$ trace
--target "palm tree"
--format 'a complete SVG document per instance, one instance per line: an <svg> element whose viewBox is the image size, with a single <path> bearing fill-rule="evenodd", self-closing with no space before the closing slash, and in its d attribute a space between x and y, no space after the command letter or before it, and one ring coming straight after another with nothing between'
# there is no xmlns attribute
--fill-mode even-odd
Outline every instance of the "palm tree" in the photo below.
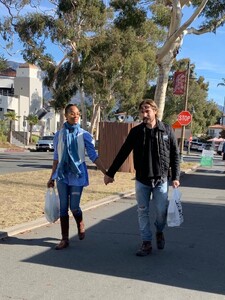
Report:
<svg viewBox="0 0 225 300"><path fill-rule="evenodd" d="M16 120L17 122L20 117L21 116L16 115L15 111L8 111L8 112L4 114L4 115L9 122L9 132L8 139L9 143L12 143L12 136L13 124Z"/></svg>
<svg viewBox="0 0 225 300"><path fill-rule="evenodd" d="M224 125L224 121L225 109L225 97L224 99L223 113L222 120L222 125ZM223 82L217 84L217 88L219 86L225 86L225 78L222 78L222 80Z"/></svg>
<svg viewBox="0 0 225 300"><path fill-rule="evenodd" d="M4 57L5 56L0 55L0 71L2 71L6 69L7 69L8 66L7 61Z"/></svg>
<svg viewBox="0 0 225 300"><path fill-rule="evenodd" d="M222 78L223 82L217 84L217 87L221 85L221 86L225 86L225 78Z"/></svg>
<svg viewBox="0 0 225 300"><path fill-rule="evenodd" d="M29 134L30 132L29 139L29 143L33 142L32 141L32 136L33 126L37 124L38 124L38 116L33 114L29 114L26 118L27 121L29 125Z"/></svg>

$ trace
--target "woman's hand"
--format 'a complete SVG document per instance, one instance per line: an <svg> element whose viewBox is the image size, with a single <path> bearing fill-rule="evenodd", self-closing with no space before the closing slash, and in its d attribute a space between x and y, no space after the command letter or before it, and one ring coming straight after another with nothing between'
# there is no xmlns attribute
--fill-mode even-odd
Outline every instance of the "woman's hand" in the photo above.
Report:
<svg viewBox="0 0 225 300"><path fill-rule="evenodd" d="M53 188L54 186L54 181L51 177L47 183L47 187L49 188Z"/></svg>

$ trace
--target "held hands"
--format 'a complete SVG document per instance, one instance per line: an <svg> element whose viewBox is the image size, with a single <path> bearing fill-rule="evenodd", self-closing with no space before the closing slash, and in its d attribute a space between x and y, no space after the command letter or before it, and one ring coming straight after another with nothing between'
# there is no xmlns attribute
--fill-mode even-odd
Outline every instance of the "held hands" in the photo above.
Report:
<svg viewBox="0 0 225 300"><path fill-rule="evenodd" d="M53 188L54 186L54 180L50 178L48 182L47 183L47 188Z"/></svg>
<svg viewBox="0 0 225 300"><path fill-rule="evenodd" d="M177 188L181 185L180 184L179 180L176 180L172 181L172 184L173 188Z"/></svg>
<svg viewBox="0 0 225 300"><path fill-rule="evenodd" d="M110 184L108 183L113 183L114 181L115 180L107 175L104 176L104 181L105 185Z"/></svg>

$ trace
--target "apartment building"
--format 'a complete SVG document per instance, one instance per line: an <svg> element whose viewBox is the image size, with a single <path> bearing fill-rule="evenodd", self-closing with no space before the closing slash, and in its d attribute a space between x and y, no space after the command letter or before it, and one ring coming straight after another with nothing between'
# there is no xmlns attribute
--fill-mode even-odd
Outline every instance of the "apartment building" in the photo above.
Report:
<svg viewBox="0 0 225 300"><path fill-rule="evenodd" d="M43 94L41 72L37 66L31 64L25 63L19 66L16 70L9 68L2 72L0 72L0 119L4 119L4 114L10 111L14 111L20 117L18 121L19 122L15 122L15 131L20 131L24 130L24 118L30 114L35 113L42 108Z"/></svg>

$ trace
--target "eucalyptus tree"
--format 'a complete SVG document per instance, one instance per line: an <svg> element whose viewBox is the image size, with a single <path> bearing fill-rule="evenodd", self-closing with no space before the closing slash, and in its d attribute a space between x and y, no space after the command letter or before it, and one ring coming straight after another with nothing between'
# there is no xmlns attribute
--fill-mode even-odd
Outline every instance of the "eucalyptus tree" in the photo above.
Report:
<svg viewBox="0 0 225 300"><path fill-rule="evenodd" d="M87 1L89 0L66 0L50 1L31 0L24 1L14 0L12 1L0 0L7 8L9 13L2 22L2 29L3 38L11 42L13 33L17 33L21 42L23 43L23 47L22 51L25 61L38 64L45 73L47 78L46 81L53 94L58 107L62 110L65 106L66 99L63 95L69 86L70 92L78 90L80 93L80 97L84 126L86 126L86 119L84 99L82 65L82 60L86 51L88 51L90 41L95 36L101 34L107 15L107 11L103 2L99 0ZM58 74L61 70L69 72L65 76L64 81ZM22 12L26 7L33 8L33 10L24 15ZM43 2L49 9L42 7ZM60 106L60 97L64 98ZM53 49L48 47L50 44L55 47Z"/></svg>
<svg viewBox="0 0 225 300"><path fill-rule="evenodd" d="M102 118L106 119L112 108L116 106L128 113L131 113L136 103L142 99L148 81L154 78L155 73L154 52L155 48L143 39L139 39L136 32L131 28L125 31L112 27L106 31L104 35L99 38L92 41L90 53L86 58L85 87L85 91L89 92L92 96L93 106L93 119L101 107Z"/></svg>
<svg viewBox="0 0 225 300"><path fill-rule="evenodd" d="M121 27L128 26L138 27L138 24L143 23L146 18L152 19L159 28L166 33L163 43L159 44L155 59L158 67L158 72L156 88L154 97L159 107L159 117L162 118L164 110L169 74L173 63L180 49L186 35L189 34L201 35L208 32L212 32L215 33L217 28L223 25L225 21L225 0L216 1L212 0L195 0L191 1L187 0L179 0L175 1L171 0L158 0L152 1L132 0L128 1L118 0L111 0L111 5L119 12L115 23ZM188 6L190 9L190 15L186 20L184 11ZM198 25L194 28L194 21L198 19Z"/></svg>

